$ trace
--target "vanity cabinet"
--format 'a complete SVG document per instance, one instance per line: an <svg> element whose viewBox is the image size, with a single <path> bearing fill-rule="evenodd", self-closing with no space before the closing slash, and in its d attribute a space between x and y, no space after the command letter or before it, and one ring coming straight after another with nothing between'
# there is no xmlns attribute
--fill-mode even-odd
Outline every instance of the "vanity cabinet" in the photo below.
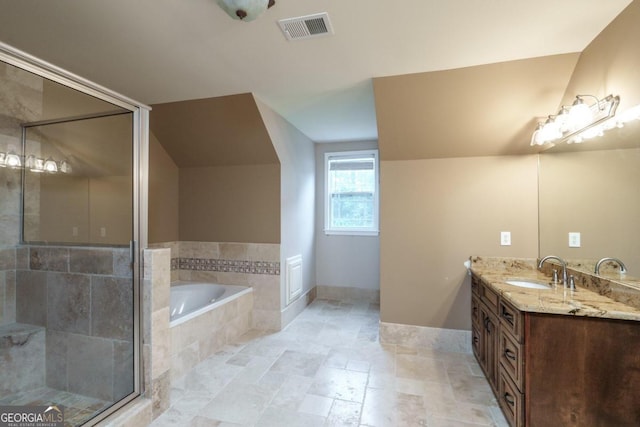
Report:
<svg viewBox="0 0 640 427"><path fill-rule="evenodd" d="M492 388L507 419L512 426L521 426L523 417L522 364L521 326L522 322L519 311L502 301L497 293L480 281L479 277L473 275L472 280L472 347L475 355Z"/></svg>
<svg viewBox="0 0 640 427"><path fill-rule="evenodd" d="M622 427L640 426L640 322L635 321L521 311L473 274L472 281L472 328L473 350L511 427L525 426Z"/></svg>

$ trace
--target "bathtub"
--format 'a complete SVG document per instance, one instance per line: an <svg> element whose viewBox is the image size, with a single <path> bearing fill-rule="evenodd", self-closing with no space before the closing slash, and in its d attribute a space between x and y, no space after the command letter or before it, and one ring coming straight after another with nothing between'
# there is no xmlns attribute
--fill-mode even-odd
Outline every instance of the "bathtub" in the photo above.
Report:
<svg viewBox="0 0 640 427"><path fill-rule="evenodd" d="M216 308L245 294L251 292L251 288L242 286L213 284L208 283L179 281L171 284L170 293L170 327L176 326Z"/></svg>

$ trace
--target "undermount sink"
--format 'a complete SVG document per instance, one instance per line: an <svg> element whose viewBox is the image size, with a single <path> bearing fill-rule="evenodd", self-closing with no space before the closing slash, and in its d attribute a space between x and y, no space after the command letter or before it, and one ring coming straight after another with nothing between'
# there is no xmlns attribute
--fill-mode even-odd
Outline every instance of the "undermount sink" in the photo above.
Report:
<svg viewBox="0 0 640 427"><path fill-rule="evenodd" d="M513 280L507 280L506 283L510 285L524 288L535 289L541 289L546 290L551 289L551 286L545 283L527 280L519 279L515 279Z"/></svg>

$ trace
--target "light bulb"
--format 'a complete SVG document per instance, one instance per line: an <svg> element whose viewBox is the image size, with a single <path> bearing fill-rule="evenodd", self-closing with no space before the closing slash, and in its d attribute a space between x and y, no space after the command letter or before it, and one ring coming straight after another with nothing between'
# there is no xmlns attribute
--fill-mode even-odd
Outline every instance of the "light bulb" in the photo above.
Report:
<svg viewBox="0 0 640 427"><path fill-rule="evenodd" d="M62 160L60 163L60 165L59 170L63 173L71 173L72 167L71 169L71 165L66 161L68 160Z"/></svg>
<svg viewBox="0 0 640 427"><path fill-rule="evenodd" d="M545 143L544 142L541 138L541 131L543 127L543 124L539 122L533 134L532 135L530 143L531 146L539 145L543 145Z"/></svg>
<svg viewBox="0 0 640 427"><path fill-rule="evenodd" d="M555 119L555 122L558 123L561 132L564 133L570 130L569 127L570 120L569 119L569 110L568 108L563 106L558 113L558 114Z"/></svg>
<svg viewBox="0 0 640 427"><path fill-rule="evenodd" d="M560 138L562 135L559 125L550 117L546 121L540 131L540 140L544 143Z"/></svg>
<svg viewBox="0 0 640 427"><path fill-rule="evenodd" d="M30 167L30 171L39 173L44 172L44 159L40 158L35 158L33 164L34 165Z"/></svg>
<svg viewBox="0 0 640 427"><path fill-rule="evenodd" d="M569 111L568 129L575 131L581 129L587 126L592 123L593 119L593 114L590 107L584 103L584 101L579 97L577 97Z"/></svg>
<svg viewBox="0 0 640 427"><path fill-rule="evenodd" d="M6 155L5 163L7 167L8 166L12 168L18 168L22 166L21 162L20 157L12 151Z"/></svg>
<svg viewBox="0 0 640 427"><path fill-rule="evenodd" d="M58 166L56 162L50 157L44 162L44 170L49 173L54 173L58 171Z"/></svg>

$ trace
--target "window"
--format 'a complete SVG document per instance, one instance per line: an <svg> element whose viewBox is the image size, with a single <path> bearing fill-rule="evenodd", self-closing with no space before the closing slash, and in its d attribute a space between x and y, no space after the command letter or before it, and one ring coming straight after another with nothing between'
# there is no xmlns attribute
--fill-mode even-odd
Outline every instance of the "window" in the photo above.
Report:
<svg viewBox="0 0 640 427"><path fill-rule="evenodd" d="M377 150L325 153L325 234L378 235L378 154Z"/></svg>

